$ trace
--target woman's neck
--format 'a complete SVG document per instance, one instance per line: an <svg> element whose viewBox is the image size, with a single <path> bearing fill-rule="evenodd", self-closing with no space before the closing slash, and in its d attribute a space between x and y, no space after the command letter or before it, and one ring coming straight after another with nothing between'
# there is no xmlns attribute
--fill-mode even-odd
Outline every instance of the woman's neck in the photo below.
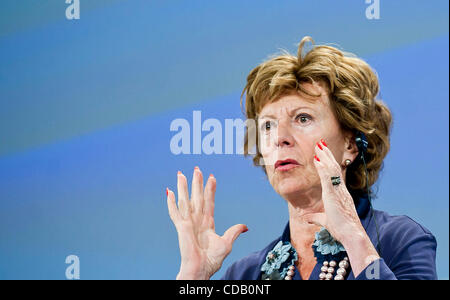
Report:
<svg viewBox="0 0 450 300"><path fill-rule="evenodd" d="M324 213L324 208L321 196L321 190L320 193L312 193L305 195L298 196L293 199L286 199L288 203L290 232L291 242L294 247L299 253L303 253L309 256L308 253L313 254L311 246L315 238L315 233L319 231L321 227L317 225L307 223L303 220L303 216L307 214L318 213Z"/></svg>

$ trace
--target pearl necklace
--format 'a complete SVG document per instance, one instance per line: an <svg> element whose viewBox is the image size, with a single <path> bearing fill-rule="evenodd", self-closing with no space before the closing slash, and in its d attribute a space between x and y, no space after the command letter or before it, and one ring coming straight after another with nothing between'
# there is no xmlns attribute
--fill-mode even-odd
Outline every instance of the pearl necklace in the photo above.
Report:
<svg viewBox="0 0 450 300"><path fill-rule="evenodd" d="M284 279L287 280L292 280L293 275L294 277L295 269L295 265L292 265L288 267L288 270Z"/></svg>
<svg viewBox="0 0 450 300"><path fill-rule="evenodd" d="M323 265L321 268L321 272L319 276L320 281L321 280L332 280L334 271L337 264L335 260L329 261L331 262L325 261L324 260ZM347 269L349 266L348 256L344 258L344 259L340 261L338 265L339 267L334 278L334 280L344 280L347 273ZM284 279L287 280L292 280L293 277L295 272L295 266L294 264L290 266L289 265L286 275Z"/></svg>

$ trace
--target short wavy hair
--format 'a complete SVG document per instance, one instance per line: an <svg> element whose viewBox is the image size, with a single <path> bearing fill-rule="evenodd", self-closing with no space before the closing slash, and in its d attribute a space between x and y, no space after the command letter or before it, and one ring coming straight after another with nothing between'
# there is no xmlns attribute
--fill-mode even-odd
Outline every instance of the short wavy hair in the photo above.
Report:
<svg viewBox="0 0 450 300"><path fill-rule="evenodd" d="M368 172L367 177L361 160L354 161L347 169L346 184L348 189L352 195L363 195L366 191L366 182L370 188L377 181L379 173L383 166L383 160L389 151L390 145L389 137L392 126L392 116L390 111L384 103L376 98L379 91L379 81L376 73L366 62L352 54L327 45L315 45L311 37L307 36L300 41L297 56L284 51L279 56L273 56L256 67L249 73L246 85L241 95L241 108L245 94L245 114L247 119L253 119L256 123L256 128L247 127L244 137L244 156L250 155L250 150L258 144L258 133L254 132L258 127L257 123L258 115L266 104L277 101L280 97L294 91L301 92L313 97L320 97L321 95L312 94L303 88L301 84L319 82L325 83L329 98L331 107L342 129L350 131L356 135L358 131L363 132L367 138L368 146L365 159ZM262 156L257 146L256 152L253 156L253 163L258 166ZM302 56L304 46L309 40L313 45L312 49ZM255 134L256 138L248 139L251 134Z"/></svg>

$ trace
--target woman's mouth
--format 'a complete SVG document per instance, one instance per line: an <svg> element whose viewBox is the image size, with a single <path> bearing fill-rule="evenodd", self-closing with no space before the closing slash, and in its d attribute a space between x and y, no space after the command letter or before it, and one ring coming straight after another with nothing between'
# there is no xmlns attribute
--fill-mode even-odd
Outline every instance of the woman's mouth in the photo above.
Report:
<svg viewBox="0 0 450 300"><path fill-rule="evenodd" d="M296 167L300 165L296 160L292 159L287 159L283 160L277 160L274 166L276 171L287 171Z"/></svg>

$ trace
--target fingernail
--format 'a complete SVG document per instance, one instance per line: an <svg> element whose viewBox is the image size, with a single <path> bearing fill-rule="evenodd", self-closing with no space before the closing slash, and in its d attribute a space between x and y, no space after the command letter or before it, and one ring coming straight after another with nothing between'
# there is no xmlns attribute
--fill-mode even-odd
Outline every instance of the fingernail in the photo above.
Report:
<svg viewBox="0 0 450 300"><path fill-rule="evenodd" d="M319 162L320 162L320 160L315 154L314 158Z"/></svg>
<svg viewBox="0 0 450 300"><path fill-rule="evenodd" d="M244 233L248 231L248 228L247 228L243 230L243 234Z"/></svg>
<svg viewBox="0 0 450 300"><path fill-rule="evenodd" d="M327 145L323 139L321 139L322 144L327 147Z"/></svg>
<svg viewBox="0 0 450 300"><path fill-rule="evenodd" d="M177 174L178 175L182 174L181 171L178 171Z"/></svg>
<svg viewBox="0 0 450 300"><path fill-rule="evenodd" d="M210 177L214 178L213 174L209 174L211 175L208 177Z"/></svg>
<svg viewBox="0 0 450 300"><path fill-rule="evenodd" d="M318 143L317 142L317 146L322 150L323 150L322 146Z"/></svg>
<svg viewBox="0 0 450 300"><path fill-rule="evenodd" d="M199 168L200 167L196 166L193 168L199 170Z"/></svg>
<svg viewBox="0 0 450 300"><path fill-rule="evenodd" d="M166 196L168 196L168 188L166 188Z"/></svg>

